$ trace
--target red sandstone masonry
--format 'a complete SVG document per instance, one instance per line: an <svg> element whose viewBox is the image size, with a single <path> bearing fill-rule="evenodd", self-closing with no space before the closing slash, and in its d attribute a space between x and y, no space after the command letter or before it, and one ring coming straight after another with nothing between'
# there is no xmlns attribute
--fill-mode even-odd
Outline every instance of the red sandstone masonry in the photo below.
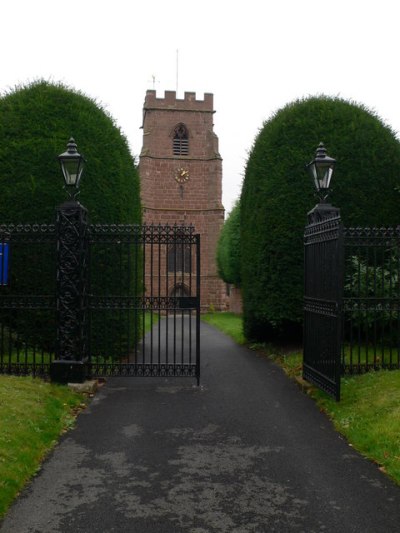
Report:
<svg viewBox="0 0 400 533"><path fill-rule="evenodd" d="M224 209L222 205L222 160L218 150L218 139L213 130L213 94L205 94L203 100L196 99L195 93L186 92L183 99L177 99L175 91L166 91L164 98L157 98L156 91L147 91L144 105L143 132L143 145L140 157L139 169L141 182L144 222L148 224L192 224L201 236L201 297L202 309L207 310L211 305L216 309L224 309L226 299L224 283L218 278L215 258L217 241L224 219ZM174 127L181 122L185 124L189 133L189 155L178 157L173 155L172 146ZM176 171L182 167L189 170L190 178L188 182L181 185L175 179Z"/></svg>
<svg viewBox="0 0 400 533"><path fill-rule="evenodd" d="M208 111L214 113L213 104L213 94L208 93L204 94L204 100L196 100L196 93L192 92L184 92L184 99L176 99L176 91L165 91L164 98L157 98L155 90L148 90L145 97L144 110L151 109L176 109L188 111Z"/></svg>

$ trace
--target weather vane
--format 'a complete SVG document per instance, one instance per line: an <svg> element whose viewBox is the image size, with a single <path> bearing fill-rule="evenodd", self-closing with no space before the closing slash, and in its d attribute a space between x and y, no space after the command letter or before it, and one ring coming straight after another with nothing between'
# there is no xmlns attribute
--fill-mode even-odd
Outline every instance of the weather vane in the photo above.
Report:
<svg viewBox="0 0 400 533"><path fill-rule="evenodd" d="M160 83L157 79L155 74L152 74L151 76L151 80L148 80L149 83L152 83L152 89L155 90L155 86Z"/></svg>

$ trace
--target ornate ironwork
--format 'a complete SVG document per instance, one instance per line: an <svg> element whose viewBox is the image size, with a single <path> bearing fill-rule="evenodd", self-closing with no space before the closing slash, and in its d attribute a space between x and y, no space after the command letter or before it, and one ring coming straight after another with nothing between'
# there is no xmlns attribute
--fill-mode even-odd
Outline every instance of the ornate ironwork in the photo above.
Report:
<svg viewBox="0 0 400 533"><path fill-rule="evenodd" d="M171 225L160 225L108 224L90 224L88 231L89 243L104 243L108 242L121 243L154 244L195 244L196 240L195 230L194 226Z"/></svg>
<svg viewBox="0 0 400 533"><path fill-rule="evenodd" d="M57 250L58 254L57 263L57 345L56 360L53 364L52 371L54 379L63 381L62 374L66 372L66 364L86 362L87 352L88 297L87 293L88 279L87 211L82 205L75 201L67 201L57 209ZM83 368L81 380L85 378L85 372Z"/></svg>
<svg viewBox="0 0 400 533"><path fill-rule="evenodd" d="M200 241L192 226L95 225L88 224L86 210L76 202L69 201L58 208L56 224L36 224L0 225L0 234L9 242L12 262L10 285L0 290L0 372L9 374L49 376L59 381L83 380L85 376L184 376L200 378ZM179 264L171 265L167 255L172 246L184 249L188 268L181 269ZM46 285L51 289L46 293L40 289ZM37 278L37 285L31 281Z"/></svg>
<svg viewBox="0 0 400 533"><path fill-rule="evenodd" d="M314 207L307 215L308 223L310 225L314 223L317 223L328 220L331 220L340 216L340 210L337 208L326 202L322 201Z"/></svg>
<svg viewBox="0 0 400 533"><path fill-rule="evenodd" d="M314 298L309 297L305 296L304 301L304 309L309 312L330 317L336 317L338 310L338 301L333 301Z"/></svg>
<svg viewBox="0 0 400 533"><path fill-rule="evenodd" d="M192 226L179 226L91 225L89 229L91 275L89 304L91 325L89 370L93 376L195 376L199 381L200 373L200 241ZM168 253L172 246L185 249L187 268L180 268L179 261L171 262Z"/></svg>
<svg viewBox="0 0 400 533"><path fill-rule="evenodd" d="M56 236L55 224L0 224L0 235L7 235L12 238L13 242L34 243L51 242L51 243L55 242Z"/></svg>
<svg viewBox="0 0 400 533"><path fill-rule="evenodd" d="M145 311L169 311L185 309L196 309L197 303L197 298L188 296L168 297L146 296L131 297L115 296L89 296L89 305L90 309L115 309L128 310L126 309Z"/></svg>
<svg viewBox="0 0 400 533"><path fill-rule="evenodd" d="M0 242L7 242L9 255L8 276L7 284L0 287L0 373L23 375L34 375L44 377L48 375L51 362L54 356L55 338L55 318L56 306L55 283L56 243L55 224L0 224Z"/></svg>
<svg viewBox="0 0 400 533"><path fill-rule="evenodd" d="M140 364L130 364L118 363L114 364L100 363L90 363L89 368L91 375L95 377L197 377L197 368L195 363L191 364Z"/></svg>
<svg viewBox="0 0 400 533"><path fill-rule="evenodd" d="M358 373L381 368L400 368L400 226L376 228L348 228L344 229L345 239L345 266L346 270L343 303L343 330L342 367L344 373Z"/></svg>
<svg viewBox="0 0 400 533"><path fill-rule="evenodd" d="M340 393L340 373L360 373L379 368L393 369L400 368L400 226L376 228L362 227L342 228L339 215L317 222L319 214L305 229L305 288L304 311L304 376L337 398Z"/></svg>
<svg viewBox="0 0 400 533"><path fill-rule="evenodd" d="M55 296L35 295L3 295L0 299L0 309L56 309L56 300Z"/></svg>
<svg viewBox="0 0 400 533"><path fill-rule="evenodd" d="M316 208L314 212L313 220L317 220L321 217L321 221L313 222L306 227L304 239L305 251L305 289L304 312L304 346L303 377L324 390L338 400L340 396L341 348L341 291L343 283L343 230L337 209L334 217L326 219L319 215Z"/></svg>
<svg viewBox="0 0 400 533"><path fill-rule="evenodd" d="M17 363L9 362L4 362L0 361L0 374L12 375L21 376L32 376L36 377L47 378L50 374L50 363L46 364L39 363L15 362Z"/></svg>

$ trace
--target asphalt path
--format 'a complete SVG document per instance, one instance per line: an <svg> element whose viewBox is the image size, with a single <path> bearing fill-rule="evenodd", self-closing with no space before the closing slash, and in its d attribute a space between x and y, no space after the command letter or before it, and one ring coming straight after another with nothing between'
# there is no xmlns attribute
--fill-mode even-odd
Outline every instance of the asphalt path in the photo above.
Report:
<svg viewBox="0 0 400 533"><path fill-rule="evenodd" d="M400 489L379 471L376 465L361 457L333 429L331 424L310 399L271 362L242 347L238 347L227 337L206 324L201 324L202 372L200 387L190 378L170 379L148 378L112 378L97 393L90 405L79 417L76 428L66 434L30 486L25 490L9 512L0 529L2 533L89 533L93 532L180 533L346 532L381 533L400 532Z"/></svg>

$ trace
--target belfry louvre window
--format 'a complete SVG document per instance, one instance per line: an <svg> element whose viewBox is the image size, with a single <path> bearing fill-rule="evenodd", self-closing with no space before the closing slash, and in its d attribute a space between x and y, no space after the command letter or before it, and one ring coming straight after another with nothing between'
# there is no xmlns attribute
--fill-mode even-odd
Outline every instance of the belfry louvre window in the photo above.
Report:
<svg viewBox="0 0 400 533"><path fill-rule="evenodd" d="M186 127L182 122L175 127L173 137L173 155L181 155L181 156L189 154L189 138L188 131Z"/></svg>

